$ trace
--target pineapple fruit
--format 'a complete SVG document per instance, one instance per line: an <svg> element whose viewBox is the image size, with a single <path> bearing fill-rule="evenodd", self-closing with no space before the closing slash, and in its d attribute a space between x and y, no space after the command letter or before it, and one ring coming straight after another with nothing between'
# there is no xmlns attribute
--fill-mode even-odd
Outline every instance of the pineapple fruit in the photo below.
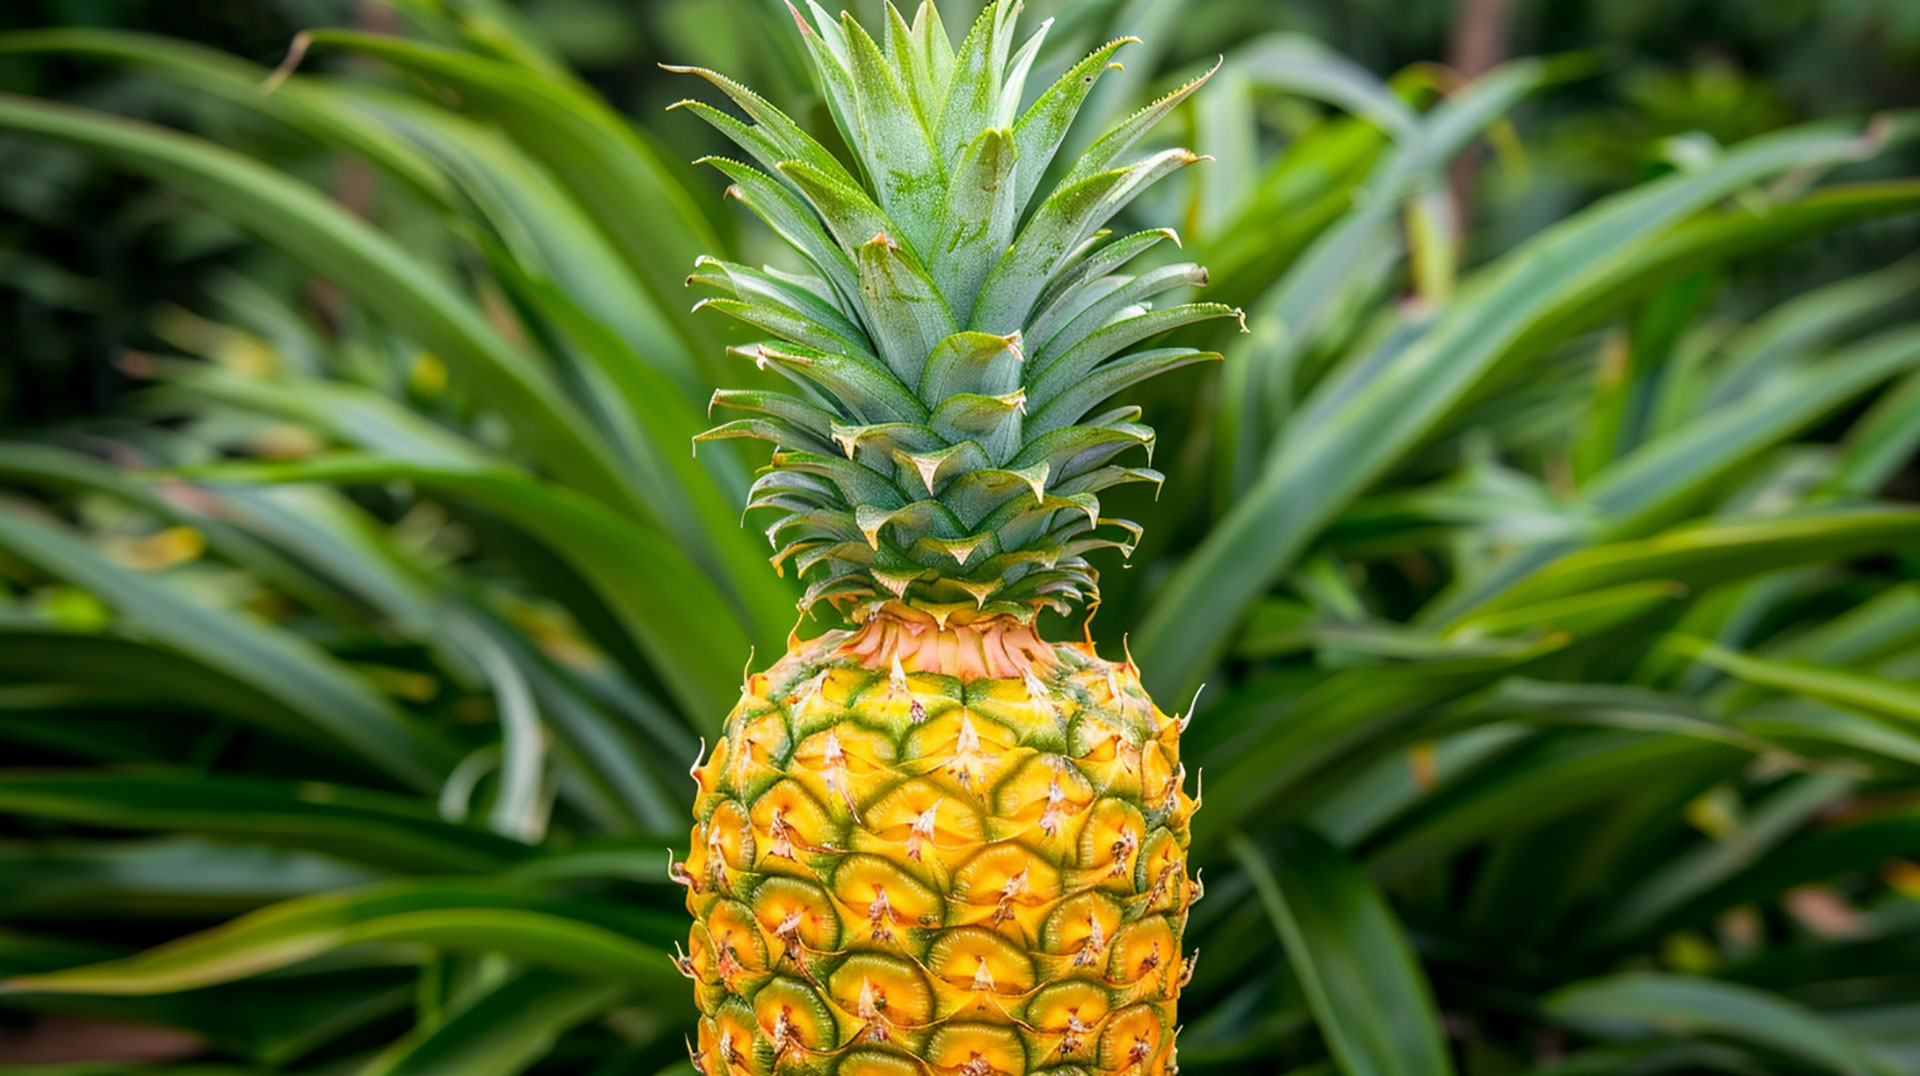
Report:
<svg viewBox="0 0 1920 1076"><path fill-rule="evenodd" d="M754 161L715 160L737 198L800 252L807 273L703 260L691 280L718 293L703 303L749 323L769 339L735 350L794 383L794 392L719 391L714 405L742 414L702 436L768 439L777 448L748 505L773 510L774 565L808 581L802 609L826 602L853 626L802 641L747 683L713 753L700 764L691 854L673 867L696 921L680 969L693 980L702 1017L691 1057L702 1076L1012 1076L1176 1073L1176 1000L1191 970L1180 939L1197 888L1185 866L1193 801L1178 754L1182 723L1154 706L1131 664L1102 660L1089 643L1042 639L1036 617L1098 602L1092 550L1132 548L1138 526L1100 515L1100 490L1161 476L1120 457L1153 442L1135 407L1093 412L1110 395L1156 373L1219 356L1186 348L1127 349L1176 326L1239 313L1212 302L1152 307L1151 298L1206 280L1191 263L1125 273L1129 261L1173 236L1165 229L1115 237L1103 226L1148 185L1197 158L1177 149L1121 161L1148 128L1205 81L1187 84L1120 122L1035 198L1072 119L1125 40L1098 48L1020 110L1026 79L1047 28L1015 46L1016 1L989 5L956 50L930 4L908 21L893 7L878 41L851 18L793 12L853 169L751 90L700 69L747 117L686 101Z"/></svg>

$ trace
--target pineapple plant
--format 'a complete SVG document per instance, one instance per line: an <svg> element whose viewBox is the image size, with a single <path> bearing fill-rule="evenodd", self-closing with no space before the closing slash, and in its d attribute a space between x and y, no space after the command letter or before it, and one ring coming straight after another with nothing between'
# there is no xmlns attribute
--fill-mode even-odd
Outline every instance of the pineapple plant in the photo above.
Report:
<svg viewBox="0 0 1920 1076"><path fill-rule="evenodd" d="M956 50L930 2L909 22L893 7L878 41L850 16L793 13L858 175L768 102L720 74L699 70L753 121L686 101L757 163L716 160L736 197L800 252L811 272L798 274L704 258L692 279L716 294L702 301L769 336L735 351L797 385L794 393L719 390L713 405L743 415L701 436L770 440L776 453L751 490L749 508L773 510L774 565L808 581L801 609L835 608L851 626L799 640L768 670L750 676L698 781L691 855L674 869L696 922L681 962L703 1012L692 1062L706 1076L815 1072L854 1076L1175 1073L1176 1000L1193 967L1181 948L1186 915L1199 890L1186 871L1192 799L1178 752L1182 723L1153 704L1132 665L1040 634L1038 616L1097 603L1096 549L1131 550L1138 526L1100 514L1103 489L1161 477L1126 457L1152 449L1137 406L1096 412L1111 395L1152 375L1219 356L1191 348L1128 349L1173 327L1239 313L1217 302L1151 306L1152 298L1206 282L1193 263L1128 273L1129 262L1174 236L1164 229L1117 237L1103 226L1151 183L1200 158L1179 148L1123 159L1151 125L1206 80L1195 79L1119 123L1036 199L1073 117L1126 39L1098 48L1018 111L1046 26L1015 47L1018 1L989 5Z"/></svg>

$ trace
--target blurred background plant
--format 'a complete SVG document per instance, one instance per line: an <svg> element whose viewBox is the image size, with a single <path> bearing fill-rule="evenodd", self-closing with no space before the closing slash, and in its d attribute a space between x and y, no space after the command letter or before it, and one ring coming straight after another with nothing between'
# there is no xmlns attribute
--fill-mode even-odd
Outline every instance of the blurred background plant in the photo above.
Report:
<svg viewBox="0 0 1920 1076"><path fill-rule="evenodd" d="M1040 64L1050 75L1112 35L1139 35L1075 136L1226 57L1221 74L1161 132L1217 158L1137 216L1174 221L1215 296L1248 308L1250 334L1189 331L1230 361L1142 394L1169 480L1131 567L1103 564L1102 647L1129 647L1170 709L1207 681L1188 739L1208 771L1195 841L1211 892L1191 927L1204 956L1184 1004L1183 1069L1200 1073L1920 1073L1920 414L1917 120L1920 20L1899 0L1780 3L1114 3L1032 4L1056 19ZM31 1073L682 1073L691 996L667 957L685 927L665 862L684 834L687 766L728 709L750 650L780 652L793 600L737 517L753 456L724 442L686 453L712 387L752 381L681 285L700 253L774 260L777 245L687 161L720 147L675 101L699 87L654 62L702 63L741 77L829 131L773 0L272 2L30 0L0 13L0 300L7 309L0 500L0 1057ZM304 56L275 76L295 31L312 28Z"/></svg>

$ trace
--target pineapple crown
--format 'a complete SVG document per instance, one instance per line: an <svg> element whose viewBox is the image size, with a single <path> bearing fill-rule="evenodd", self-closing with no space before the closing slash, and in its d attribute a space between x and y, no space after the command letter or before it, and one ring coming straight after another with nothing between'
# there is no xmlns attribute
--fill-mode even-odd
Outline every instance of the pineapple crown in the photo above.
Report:
<svg viewBox="0 0 1920 1076"><path fill-rule="evenodd" d="M1101 547L1132 553L1139 525L1101 515L1099 491L1125 482L1162 482L1159 472L1115 461L1135 446L1151 455L1153 434L1132 406L1088 415L1113 394L1156 374L1219 355L1186 348L1126 349L1177 326L1240 313L1217 302L1151 307L1154 295L1207 281L1199 265L1177 264L1126 275L1127 263L1174 234L1165 228L1115 238L1102 226L1152 183L1199 158L1178 148L1120 163L1142 134L1205 81L1204 75L1144 107L1097 140L1036 205L1035 194L1072 121L1126 38L1101 46L1061 76L1023 114L1018 107L1048 24L1014 49L1018 0L988 4L956 52L931 2L920 6L910 26L892 5L879 43L848 14L835 21L811 1L812 23L789 5L809 49L819 84L858 174L756 93L715 72L689 67L729 96L751 123L697 101L681 102L730 138L760 166L709 157L732 181L729 192L802 254L814 272L803 275L703 258L691 279L719 293L700 303L749 323L771 339L731 350L787 377L796 392L719 390L712 404L743 415L700 436L771 440L777 451L752 487L748 507L780 512L768 531L777 571L791 563L808 583L801 609L826 601L861 621L896 601L937 618L1011 615L1022 619L1097 599L1097 574L1084 556Z"/></svg>

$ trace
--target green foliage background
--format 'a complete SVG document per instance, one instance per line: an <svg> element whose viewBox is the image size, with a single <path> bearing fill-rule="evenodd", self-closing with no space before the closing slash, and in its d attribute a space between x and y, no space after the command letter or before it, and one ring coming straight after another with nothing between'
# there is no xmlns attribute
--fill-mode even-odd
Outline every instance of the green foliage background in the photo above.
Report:
<svg viewBox="0 0 1920 1076"><path fill-rule="evenodd" d="M1920 1073L1920 331L1915 236L1919 21L1901 1L1518 4L1503 14L1507 58L1473 77L1439 64L1474 4L1034 3L1055 19L1043 77L1121 32L1145 38L1095 96L1077 138L1225 56L1223 72L1159 134L1216 157L1131 217L1177 224L1214 297L1247 307L1250 332L1187 330L1229 362L1143 391L1168 489L1124 512L1149 528L1131 567L1103 563L1102 646L1132 651L1170 711L1206 682L1187 741L1206 769L1195 859L1207 869L1180 1062L1187 1073ZM752 380L681 284L701 252L760 262L783 255L690 159L720 147L671 101L704 92L655 60L719 67L828 131L784 12L768 1L331 4L34 0L0 16L0 310L0 980L0 1073L682 1073L690 994L667 958L685 925L664 866L684 832L687 764L720 724L749 656L783 647L794 597L736 516L753 453L687 448L712 388ZM325 26L292 76L268 83L294 30Z"/></svg>

